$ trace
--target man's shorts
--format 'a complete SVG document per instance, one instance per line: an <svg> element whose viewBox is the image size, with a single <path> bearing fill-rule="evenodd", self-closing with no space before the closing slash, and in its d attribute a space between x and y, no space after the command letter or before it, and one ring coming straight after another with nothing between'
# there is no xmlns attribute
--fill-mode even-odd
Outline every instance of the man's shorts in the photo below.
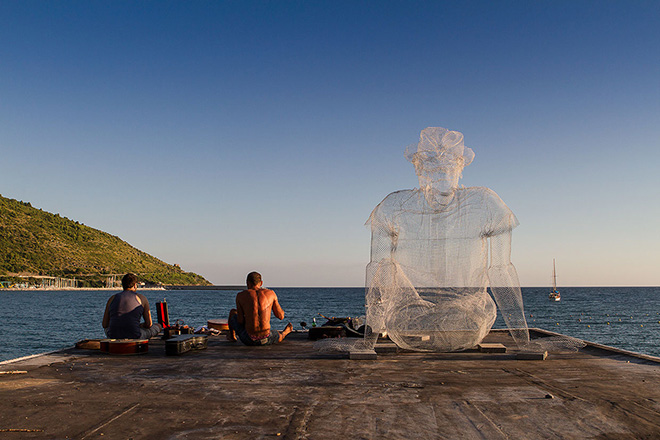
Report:
<svg viewBox="0 0 660 440"><path fill-rule="evenodd" d="M252 339L243 325L238 322L237 314L233 314L229 320L229 324L230 328L234 330L241 341L245 345L252 346L256 346L271 345L279 342L279 332L275 330L271 329L269 336L265 337L262 339L256 340Z"/></svg>

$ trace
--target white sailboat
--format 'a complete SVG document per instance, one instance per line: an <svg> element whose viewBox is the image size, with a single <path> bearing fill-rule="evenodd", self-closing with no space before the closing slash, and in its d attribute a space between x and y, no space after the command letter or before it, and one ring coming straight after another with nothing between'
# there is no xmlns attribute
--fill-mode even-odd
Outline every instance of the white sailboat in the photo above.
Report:
<svg viewBox="0 0 660 440"><path fill-rule="evenodd" d="M556 275L555 263L555 259L553 259L553 271L552 275L553 285L553 289L549 294L549 299L552 301L559 301L561 300L561 296L559 291L557 290Z"/></svg>

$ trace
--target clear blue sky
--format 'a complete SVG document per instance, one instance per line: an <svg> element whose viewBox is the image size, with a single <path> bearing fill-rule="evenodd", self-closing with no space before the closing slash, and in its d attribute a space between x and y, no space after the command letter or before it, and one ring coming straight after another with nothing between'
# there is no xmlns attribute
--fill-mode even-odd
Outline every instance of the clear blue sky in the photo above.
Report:
<svg viewBox="0 0 660 440"><path fill-rule="evenodd" d="M502 197L521 221L513 236L513 259L523 285L549 285L552 259L557 258L560 285L660 285L660 3L655 1L337 1L0 1L0 193L119 236L140 249L219 284L243 283L247 271L260 270L269 286L362 286L369 255L370 231L363 225L374 206L392 191L418 186L413 169L402 153L427 125L461 131L477 158L463 172L463 186L489 186Z"/></svg>

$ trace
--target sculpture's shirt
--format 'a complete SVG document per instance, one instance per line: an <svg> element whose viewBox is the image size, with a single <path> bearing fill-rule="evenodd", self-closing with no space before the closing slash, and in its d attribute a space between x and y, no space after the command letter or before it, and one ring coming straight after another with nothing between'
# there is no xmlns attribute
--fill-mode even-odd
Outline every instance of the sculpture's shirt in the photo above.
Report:
<svg viewBox="0 0 660 440"><path fill-rule="evenodd" d="M415 287L487 287L488 250L486 238L513 230L518 224L516 217L496 193L488 188L475 187L457 189L451 202L441 210L434 210L427 203L421 190L407 190L395 192L387 196L374 210L369 220L373 231L371 263L377 262L385 258L391 258L401 266Z"/></svg>
<svg viewBox="0 0 660 440"><path fill-rule="evenodd" d="M456 190L450 202L436 210L429 206L422 190L405 190L390 194L375 208L369 220L372 230L371 262L367 268L367 322L376 331L386 331L399 346L410 349L453 351L472 347L484 338L493 324L496 314L495 304L488 294L488 238L512 230L518 223L516 217L496 193L487 188L476 187Z"/></svg>

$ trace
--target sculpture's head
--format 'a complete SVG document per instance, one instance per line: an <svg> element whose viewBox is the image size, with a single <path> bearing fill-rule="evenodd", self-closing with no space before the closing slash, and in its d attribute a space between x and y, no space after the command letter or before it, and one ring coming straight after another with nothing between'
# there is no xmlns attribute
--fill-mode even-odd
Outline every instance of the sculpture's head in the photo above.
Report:
<svg viewBox="0 0 660 440"><path fill-rule="evenodd" d="M464 146L462 133L439 127L429 127L421 131L419 143L410 145L406 149L405 156L414 166L419 180L420 188L424 193L426 200L432 208L440 208L448 204L452 200L464 167L470 164L474 158L474 152L469 148Z"/></svg>

